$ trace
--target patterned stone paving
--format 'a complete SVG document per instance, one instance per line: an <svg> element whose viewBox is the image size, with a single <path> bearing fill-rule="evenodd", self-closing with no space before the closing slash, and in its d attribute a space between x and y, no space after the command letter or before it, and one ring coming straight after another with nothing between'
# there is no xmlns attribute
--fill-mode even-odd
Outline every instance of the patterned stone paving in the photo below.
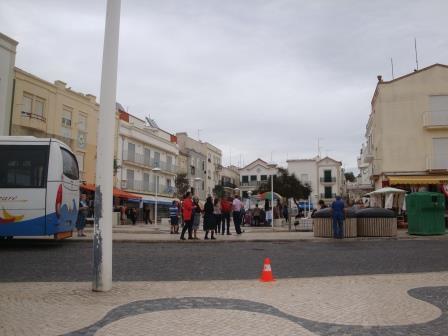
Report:
<svg viewBox="0 0 448 336"><path fill-rule="evenodd" d="M411 335L447 335L448 317L448 272L430 273L335 277L300 279L287 279L265 284L254 281L136 282L115 283L113 290L107 293L91 293L89 283L0 283L0 335L217 335L318 335L322 336L357 335L365 336L376 335L388 336Z"/></svg>

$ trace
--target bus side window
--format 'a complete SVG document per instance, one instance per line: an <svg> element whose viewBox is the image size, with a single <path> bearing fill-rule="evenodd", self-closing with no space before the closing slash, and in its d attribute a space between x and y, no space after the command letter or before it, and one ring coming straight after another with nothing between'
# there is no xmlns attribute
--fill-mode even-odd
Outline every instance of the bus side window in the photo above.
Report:
<svg viewBox="0 0 448 336"><path fill-rule="evenodd" d="M72 154L67 150L63 148L61 148L62 157L63 161L63 174L67 177L73 180L78 180L79 178L79 173L78 164L74 155Z"/></svg>

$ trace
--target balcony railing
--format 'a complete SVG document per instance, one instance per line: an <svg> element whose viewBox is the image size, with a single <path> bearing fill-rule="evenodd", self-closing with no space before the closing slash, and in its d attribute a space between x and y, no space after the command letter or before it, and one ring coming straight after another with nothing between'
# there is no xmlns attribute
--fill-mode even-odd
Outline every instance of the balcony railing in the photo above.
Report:
<svg viewBox="0 0 448 336"><path fill-rule="evenodd" d="M226 188L232 188L232 189L236 188L236 185L234 183L228 182L222 182L221 185Z"/></svg>
<svg viewBox="0 0 448 336"><path fill-rule="evenodd" d="M337 196L336 195L335 193L329 194L321 193L320 196L321 199L333 199Z"/></svg>
<svg viewBox="0 0 448 336"><path fill-rule="evenodd" d="M159 168L163 171L173 173L177 173L177 166L171 163L165 161L157 160L154 158L149 158L144 156L143 154L125 151L123 153L123 161L127 161L136 164L150 168Z"/></svg>
<svg viewBox="0 0 448 336"><path fill-rule="evenodd" d="M320 182L323 183L334 183L336 182L336 178L334 177L320 177Z"/></svg>
<svg viewBox="0 0 448 336"><path fill-rule="evenodd" d="M125 190L138 192L155 194L156 190L155 187L157 186L153 183L149 183L145 181L137 180L129 181L129 179L126 183L126 185ZM158 194L161 195L172 196L175 190L174 187L165 185L159 184L157 191Z"/></svg>
<svg viewBox="0 0 448 336"><path fill-rule="evenodd" d="M256 186L254 187L260 186L262 182L266 183L268 181L250 181L248 182L241 182L241 186L247 186L252 187Z"/></svg>
<svg viewBox="0 0 448 336"><path fill-rule="evenodd" d="M427 170L448 170L448 157L446 156L440 156L442 155L439 156L427 157Z"/></svg>
<svg viewBox="0 0 448 336"><path fill-rule="evenodd" d="M432 111L424 112L423 117L423 126L426 128L443 128L448 127L448 110L444 110L442 111Z"/></svg>

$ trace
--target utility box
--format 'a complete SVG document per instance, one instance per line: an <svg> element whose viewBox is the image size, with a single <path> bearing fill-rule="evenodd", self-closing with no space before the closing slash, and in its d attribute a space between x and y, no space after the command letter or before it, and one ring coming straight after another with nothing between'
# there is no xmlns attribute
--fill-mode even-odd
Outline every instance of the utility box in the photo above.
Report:
<svg viewBox="0 0 448 336"><path fill-rule="evenodd" d="M445 198L443 194L434 192L416 192L408 195L406 199L406 205L408 216L408 230L409 234L418 235L440 235L445 234L445 224L444 220L445 206Z"/></svg>

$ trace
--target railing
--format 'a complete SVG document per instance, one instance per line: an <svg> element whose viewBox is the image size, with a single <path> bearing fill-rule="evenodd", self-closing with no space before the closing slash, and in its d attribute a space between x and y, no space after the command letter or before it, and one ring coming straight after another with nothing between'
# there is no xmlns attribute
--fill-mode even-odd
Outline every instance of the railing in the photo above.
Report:
<svg viewBox="0 0 448 336"><path fill-rule="evenodd" d="M29 117L31 119L35 119L39 120L43 122L46 122L46 118L42 115L40 115L29 112L22 111L21 114L21 115L25 117Z"/></svg>
<svg viewBox="0 0 448 336"><path fill-rule="evenodd" d="M423 126L426 127L430 128L432 127L436 128L441 127L448 127L448 110L445 110L441 111L432 111L424 112L423 115Z"/></svg>
<svg viewBox="0 0 448 336"><path fill-rule="evenodd" d="M320 196L321 199L332 199L336 197L336 194L335 193L329 194L321 193ZM329 196L331 197L328 197Z"/></svg>
<svg viewBox="0 0 448 336"><path fill-rule="evenodd" d="M222 182L222 186L225 187L230 188L234 188L232 189L236 188L236 185L230 182Z"/></svg>
<svg viewBox="0 0 448 336"><path fill-rule="evenodd" d="M155 186L157 186L153 183L149 183L144 181L139 180L135 180L131 181L128 180L126 184L126 190L147 193L151 193L155 194L156 191ZM171 196L174 192L175 191L173 187L165 185L159 184L157 191L158 194Z"/></svg>
<svg viewBox="0 0 448 336"><path fill-rule="evenodd" d="M448 170L448 157L446 156L436 156L432 157L427 157L427 170Z"/></svg>
<svg viewBox="0 0 448 336"><path fill-rule="evenodd" d="M170 163L152 158L145 157L145 155L138 153L123 151L123 160L131 162L140 165L150 168L159 168L163 171L173 173L177 173L177 166L171 163Z"/></svg>
<svg viewBox="0 0 448 336"><path fill-rule="evenodd" d="M250 181L248 182L241 182L241 186L260 186L260 184L264 182L265 183L268 181Z"/></svg>
<svg viewBox="0 0 448 336"><path fill-rule="evenodd" d="M336 177L320 177L320 182L325 183L335 183L336 181Z"/></svg>

